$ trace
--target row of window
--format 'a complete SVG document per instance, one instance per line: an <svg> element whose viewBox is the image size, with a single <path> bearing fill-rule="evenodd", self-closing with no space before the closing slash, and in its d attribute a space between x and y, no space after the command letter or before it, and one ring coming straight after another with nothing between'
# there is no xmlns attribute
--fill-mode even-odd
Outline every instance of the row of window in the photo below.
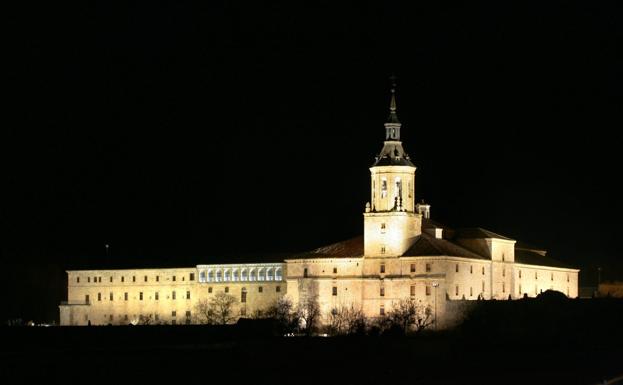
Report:
<svg viewBox="0 0 623 385"><path fill-rule="evenodd" d="M92 276L86 276L87 283L102 283L102 277L98 276L90 277ZM189 281L195 281L195 273L189 273ZM149 277L144 274L142 282L149 282ZM133 275L131 278L131 282L137 282L137 276ZM155 282L160 282L160 276L156 274L155 278ZM120 276L120 282L125 283L125 276ZM76 277L76 283L81 283L80 276ZM171 276L171 280L175 282L177 278L175 275ZM113 281L113 276L109 276L109 282L112 283ZM185 281L186 276L182 276L180 280Z"/></svg>
<svg viewBox="0 0 623 385"><path fill-rule="evenodd" d="M227 282L234 281L232 282L243 281L281 281L283 278L281 268L277 267L278 268L249 268L217 270L200 271L199 276L199 282Z"/></svg>
<svg viewBox="0 0 623 385"><path fill-rule="evenodd" d="M123 299L124 301L128 301L129 297L128 292L124 292ZM172 291L171 295L171 299L175 300L177 297L176 291ZM90 295L86 293L85 298L85 302L90 304ZM186 291L185 299L191 299L191 295L190 291ZM144 298L144 293L139 291L139 299L141 302ZM109 292L109 300L112 301L114 300L114 296L113 292ZM159 292L154 292L154 300L159 300ZM97 293L97 301L102 301L102 293Z"/></svg>

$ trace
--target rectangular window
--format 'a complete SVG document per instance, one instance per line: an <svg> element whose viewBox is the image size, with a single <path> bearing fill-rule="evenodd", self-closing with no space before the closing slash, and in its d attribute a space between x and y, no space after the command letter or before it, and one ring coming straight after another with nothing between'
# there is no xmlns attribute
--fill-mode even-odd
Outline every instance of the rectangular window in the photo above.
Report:
<svg viewBox="0 0 623 385"><path fill-rule="evenodd" d="M224 291L225 293L229 293L229 287L225 287ZM262 291L260 286L260 293Z"/></svg>
<svg viewBox="0 0 623 385"><path fill-rule="evenodd" d="M195 279L195 275L194 273L190 273L189 278L190 281L194 281Z"/></svg>
<svg viewBox="0 0 623 385"><path fill-rule="evenodd" d="M280 292L281 290L280 291L280 286L276 286L276 292Z"/></svg>
<svg viewBox="0 0 623 385"><path fill-rule="evenodd" d="M567 281L568 283L569 281L569 275L568 273L566 277Z"/></svg>
<svg viewBox="0 0 623 385"><path fill-rule="evenodd" d="M502 276L505 277L505 267L502 271Z"/></svg>
<svg viewBox="0 0 623 385"><path fill-rule="evenodd" d="M459 266L457 263L455 266L455 272L459 272Z"/></svg>
<svg viewBox="0 0 623 385"><path fill-rule="evenodd" d="M470 274L473 274L473 265L470 265Z"/></svg>
<svg viewBox="0 0 623 385"><path fill-rule="evenodd" d="M176 281L176 277L174 274L172 277L172 281Z"/></svg>
<svg viewBox="0 0 623 385"><path fill-rule="evenodd" d="M126 313L124 316L124 320L128 321L126 320L128 320L128 316Z"/></svg>
<svg viewBox="0 0 623 385"><path fill-rule="evenodd" d="M156 276L156 282L159 282L159 276Z"/></svg>
<svg viewBox="0 0 623 385"><path fill-rule="evenodd" d="M483 265L482 270L482 275L485 275L485 268Z"/></svg>
<svg viewBox="0 0 623 385"><path fill-rule="evenodd" d="M522 273L520 269L518 272L519 279L520 278L522 278Z"/></svg>
<svg viewBox="0 0 623 385"><path fill-rule="evenodd" d="M79 283L80 283L80 277L77 277L76 282Z"/></svg>
<svg viewBox="0 0 623 385"><path fill-rule="evenodd" d="M337 269L335 266L333 269L333 274L337 274Z"/></svg>
<svg viewBox="0 0 623 385"><path fill-rule="evenodd" d="M241 292L241 301L239 302L243 303L246 303L246 299L247 295L246 289L243 288Z"/></svg>
<svg viewBox="0 0 623 385"><path fill-rule="evenodd" d="M381 232L383 235L386 231L386 225L385 223L381 223Z"/></svg>
<svg viewBox="0 0 623 385"><path fill-rule="evenodd" d="M90 283L90 277L87 277L87 282Z"/></svg>
<svg viewBox="0 0 623 385"><path fill-rule="evenodd" d="M113 279L112 275L109 279L109 280L112 284L113 281Z"/></svg>
<svg viewBox="0 0 623 385"><path fill-rule="evenodd" d="M113 301L113 292L110 292L109 295L109 300L112 301Z"/></svg>
<svg viewBox="0 0 623 385"><path fill-rule="evenodd" d="M387 195L387 180L384 178L382 178L381 181L381 198L385 198Z"/></svg>
<svg viewBox="0 0 623 385"><path fill-rule="evenodd" d="M175 300L176 298L176 292L174 291L172 291L172 299Z"/></svg>
<svg viewBox="0 0 623 385"><path fill-rule="evenodd" d="M502 285L502 292L505 293L506 292L505 289L505 282L503 282Z"/></svg>
<svg viewBox="0 0 623 385"><path fill-rule="evenodd" d="M538 271L535 271L535 279L538 279Z"/></svg>
<svg viewBox="0 0 623 385"><path fill-rule="evenodd" d="M144 276L144 282L148 282L148 276Z"/></svg>
<svg viewBox="0 0 623 385"><path fill-rule="evenodd" d="M470 288L470 294L469 294L471 298L473 295L473 290L471 286Z"/></svg>
<svg viewBox="0 0 623 385"><path fill-rule="evenodd" d="M381 246L380 252L381 254L385 254L386 250L386 248L383 244L383 246Z"/></svg>
<svg viewBox="0 0 623 385"><path fill-rule="evenodd" d="M456 285L455 290L455 295L458 296L459 294L459 287L460 286Z"/></svg>
<svg viewBox="0 0 623 385"><path fill-rule="evenodd" d="M187 310L185 314L185 316L189 318L190 316L191 318L191 311L189 310Z"/></svg>
<svg viewBox="0 0 623 385"><path fill-rule="evenodd" d="M378 313L382 316L386 315L385 314L385 310L383 305L381 305L380 308L380 313Z"/></svg>
<svg viewBox="0 0 623 385"><path fill-rule="evenodd" d="M176 325L177 323L176 319L172 319L174 320L171 320L171 325Z"/></svg>
<svg viewBox="0 0 623 385"><path fill-rule="evenodd" d="M416 264L411 264L410 267L410 272L412 273L416 272Z"/></svg>
<svg viewBox="0 0 623 385"><path fill-rule="evenodd" d="M111 313L109 316L109 322L112 322L113 320L113 316Z"/></svg>
<svg viewBox="0 0 623 385"><path fill-rule="evenodd" d="M132 282L136 282L136 276L133 276L132 278Z"/></svg>
<svg viewBox="0 0 623 385"><path fill-rule="evenodd" d="M304 268L304 275L303 273L304 278L307 278L308 276L308 269L306 268Z"/></svg>
<svg viewBox="0 0 623 385"><path fill-rule="evenodd" d="M258 287L258 292L261 293L263 292L263 287L261 286Z"/></svg>
<svg viewBox="0 0 623 385"><path fill-rule="evenodd" d="M186 293L186 299L190 299L191 297L191 293L192 292L188 291Z"/></svg>
<svg viewBox="0 0 623 385"><path fill-rule="evenodd" d="M159 292L155 292L155 298L154 296L155 300L159 300Z"/></svg>
<svg viewBox="0 0 623 385"><path fill-rule="evenodd" d="M101 277L98 277L98 282L101 283Z"/></svg>
<svg viewBox="0 0 623 385"><path fill-rule="evenodd" d="M337 296L337 287L333 286L335 287L332 287L332 294L333 296Z"/></svg>
<svg viewBox="0 0 623 385"><path fill-rule="evenodd" d="M143 298L143 292L139 292L139 300L141 300L142 302Z"/></svg>
<svg viewBox="0 0 623 385"><path fill-rule="evenodd" d="M154 314L154 317L155 321L159 321L159 314L155 313L157 314Z"/></svg>
<svg viewBox="0 0 623 385"><path fill-rule="evenodd" d="M381 287L380 290L380 296L384 296L385 294L385 292L384 287Z"/></svg>
<svg viewBox="0 0 623 385"><path fill-rule="evenodd" d="M431 272L431 265L430 263L426 263L426 272Z"/></svg>
<svg viewBox="0 0 623 385"><path fill-rule="evenodd" d="M98 301L101 301L101 293L98 293Z"/></svg>
<svg viewBox="0 0 623 385"><path fill-rule="evenodd" d="M212 287L209 287L208 289L208 293L212 293Z"/></svg>
<svg viewBox="0 0 623 385"><path fill-rule="evenodd" d="M554 275L555 274L551 273L551 281L555 280L554 279Z"/></svg>
<svg viewBox="0 0 623 385"><path fill-rule="evenodd" d="M413 285L411 285L410 288L410 296L413 297L415 296L415 288L417 288Z"/></svg>
<svg viewBox="0 0 623 385"><path fill-rule="evenodd" d="M128 294L126 291L124 294L124 300L127 301L128 299Z"/></svg>
<svg viewBox="0 0 623 385"><path fill-rule="evenodd" d="M90 303L90 298L88 294L86 294L85 297L85 302L86 304Z"/></svg>
<svg viewBox="0 0 623 385"><path fill-rule="evenodd" d="M121 278L121 282L124 282L125 281L125 277L123 275Z"/></svg>
<svg viewBox="0 0 623 385"><path fill-rule="evenodd" d="M523 295L522 294L522 287L520 283L519 285L518 292L519 296Z"/></svg>
<svg viewBox="0 0 623 385"><path fill-rule="evenodd" d="M176 312L174 309L171 314L172 317L176 317Z"/></svg>
<svg viewBox="0 0 623 385"><path fill-rule="evenodd" d="M380 273L385 273L385 264L381 264L380 267Z"/></svg>
<svg viewBox="0 0 623 385"><path fill-rule="evenodd" d="M431 294L431 288L430 286L426 286L426 290L425 292L427 296L430 296Z"/></svg>

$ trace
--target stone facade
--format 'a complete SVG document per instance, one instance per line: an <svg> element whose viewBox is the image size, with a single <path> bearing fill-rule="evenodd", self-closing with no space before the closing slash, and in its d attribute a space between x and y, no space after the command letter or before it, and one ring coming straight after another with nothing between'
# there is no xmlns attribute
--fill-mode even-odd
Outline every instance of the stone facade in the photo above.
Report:
<svg viewBox="0 0 623 385"><path fill-rule="evenodd" d="M362 310L367 317L382 317L399 300L409 298L430 309L439 325L452 318L447 312L447 301L533 297L546 290L557 290L571 297L578 297L578 271L548 258L544 250L520 247L515 240L479 228L454 230L430 220L430 206L424 203L415 204L415 167L404 150L400 138L401 124L397 118L395 98L393 92L384 146L371 169L371 201L365 205L363 236L285 258L281 263L262 263L199 265L191 268L114 270L68 271L68 301L60 305L60 321L62 325L136 324L148 318L152 323L182 324L193 323L196 319L194 312L198 302L209 300L220 291L230 294L237 299L233 309L235 315L244 317L265 310L285 295L296 305L309 300L317 301L324 316L339 306L353 306Z"/></svg>

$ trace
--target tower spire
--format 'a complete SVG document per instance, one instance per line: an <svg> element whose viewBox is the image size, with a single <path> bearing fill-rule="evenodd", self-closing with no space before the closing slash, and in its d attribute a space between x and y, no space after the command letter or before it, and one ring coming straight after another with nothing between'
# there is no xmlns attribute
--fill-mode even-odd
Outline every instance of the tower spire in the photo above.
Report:
<svg viewBox="0 0 623 385"><path fill-rule="evenodd" d="M390 76L391 86L390 112L389 116L385 124L386 132L386 140L393 140L400 141L400 132L401 124L399 120L397 115L396 98L395 94L396 92L396 76Z"/></svg>

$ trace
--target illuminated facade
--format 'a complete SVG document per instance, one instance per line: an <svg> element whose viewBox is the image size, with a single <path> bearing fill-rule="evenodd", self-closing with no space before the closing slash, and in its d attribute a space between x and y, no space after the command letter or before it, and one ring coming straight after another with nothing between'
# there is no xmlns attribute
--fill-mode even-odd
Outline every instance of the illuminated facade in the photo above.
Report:
<svg viewBox="0 0 623 385"><path fill-rule="evenodd" d="M361 308L367 317L382 317L399 299L410 298L434 311L440 322L451 318L446 306L448 300L500 299L533 297L548 289L560 291L570 297L578 297L578 271L548 257L544 250L524 247L514 240L480 228L452 229L434 222L430 217L430 205L415 202L415 166L403 148L400 136L401 124L397 115L395 94L392 88L389 119L385 124L386 136L383 147L371 168L371 195L363 213L364 231L362 236L289 257L278 263L199 265L192 268L68 271L68 300L60 305L60 321L62 325L129 324L148 318L151 323L183 324L192 323L196 304L211 298L220 291L230 294L236 299L234 313L243 317L265 309L283 296L289 297L295 305L308 300L318 301L323 316L340 306Z"/></svg>

